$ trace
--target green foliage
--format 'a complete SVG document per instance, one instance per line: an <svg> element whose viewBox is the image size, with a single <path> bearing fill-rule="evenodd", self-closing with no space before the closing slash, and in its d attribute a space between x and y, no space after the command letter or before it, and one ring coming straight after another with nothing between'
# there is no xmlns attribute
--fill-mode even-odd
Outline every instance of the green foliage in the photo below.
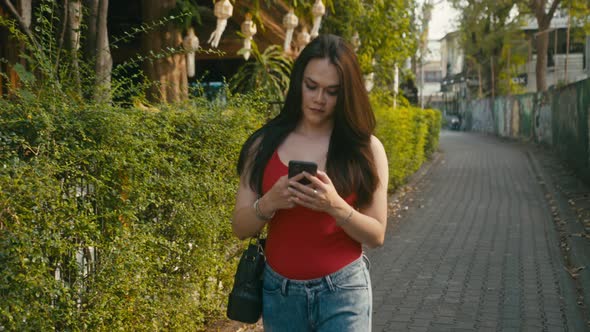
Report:
<svg viewBox="0 0 590 332"><path fill-rule="evenodd" d="M59 79L65 77L74 77L72 68L68 66L64 66L60 59L69 56L58 46L60 46L55 37L56 33L54 25L59 23L59 18L55 13L60 9L56 2L44 0L39 3L39 9L34 13L34 17L32 25L34 35L28 35L20 31L19 27L15 20L0 15L0 27L7 28L10 36L28 51L21 55L31 66L36 75L40 76L40 79L29 79L32 75L26 71L23 66L17 67L19 77L26 79L22 82L28 87L37 86L45 86L51 89L63 89Z"/></svg>
<svg viewBox="0 0 590 332"><path fill-rule="evenodd" d="M586 32L590 31L590 4L585 0L550 0L542 2L523 0L518 0L513 2L518 6L519 13L522 15L527 15L535 17L540 13L547 16L546 18L550 21L553 17L555 12L561 9L567 10L572 19L572 26L582 27Z"/></svg>
<svg viewBox="0 0 590 332"><path fill-rule="evenodd" d="M484 84L483 89L484 95L491 94L492 84L492 67L494 72L495 94L514 94L523 92L523 88L511 82L517 70L517 66L524 63L528 57L528 49L529 43L524 36L521 29L525 19L533 19L537 21L542 30L548 28L556 10L566 9L572 18L572 27L582 27L579 31L590 31L590 7L586 0L563 0L535 1L523 0L513 1L503 0L499 1L493 0L451 0L452 5L461 12L459 31L461 35L461 46L465 53L468 76L476 76L479 71ZM537 34L533 39L537 53L547 53L546 49L540 51L541 39L547 38L547 34ZM545 85L537 82L538 89ZM547 71L543 66L540 71Z"/></svg>
<svg viewBox="0 0 590 332"><path fill-rule="evenodd" d="M174 107L164 105L158 112L74 103L57 92L46 91L41 98L19 98L9 102L0 99L0 246L0 280L0 325L9 330L199 330L208 322L222 316L241 244L231 235L230 218L237 182L235 167L238 152L247 135L263 123L268 105L261 101L264 96L230 96L227 105L196 99ZM384 144L390 160L391 188L399 186L437 146L440 117L439 112L402 107L392 111L387 97L374 98L373 102L378 118L378 135Z"/></svg>
<svg viewBox="0 0 590 332"><path fill-rule="evenodd" d="M21 79L21 87L14 89L10 100L0 99L0 267L0 328L10 331L83 330L101 331L122 330L164 330L197 331L222 315L242 244L231 235L230 218L238 180L235 167L241 143L269 116L268 94L228 95L227 104L198 97L182 104L151 107L126 108L116 104L120 95L140 100L145 87L132 85L136 78L126 76L125 67L117 70L112 84L115 103L99 103L89 98L95 80L91 64L81 61L75 67L71 53L63 51L55 40L56 2L42 1L43 8L37 19L40 50L29 44L26 66L14 66ZM389 101L374 104L379 120L379 135L388 151L392 170L399 170L395 184L399 184L424 158L424 152L435 149L438 130L426 116L410 116L408 112L387 113ZM276 96L285 89L291 62L279 58L278 49L259 54L263 69L276 66L277 73L266 84L263 77L257 84ZM16 29L13 22L0 17L0 24L12 27L11 33L25 44L31 41ZM123 41L156 24L142 26L118 40ZM408 151L401 149L406 141L414 142ZM130 61L127 66L136 66L143 58ZM81 85L71 79L80 73Z"/></svg>
<svg viewBox="0 0 590 332"><path fill-rule="evenodd" d="M388 97L380 93L373 93L371 97L373 106L377 119L377 126L376 135L382 142L388 156L389 166L389 189L394 190L406 182L407 177L417 171L426 159L437 149L442 116L439 111L430 109L423 110L419 108L407 106L400 106L394 109Z"/></svg>
<svg viewBox="0 0 590 332"><path fill-rule="evenodd" d="M582 27L580 35L585 37L585 36L590 34L590 5L587 1L579 0L568 0L570 1L565 1L564 8L568 8L568 11L572 17L572 26Z"/></svg>
<svg viewBox="0 0 590 332"><path fill-rule="evenodd" d="M18 98L10 102L0 99L0 250L1 278L0 325L9 330L200 330L208 322L222 316L241 243L232 236L229 222L237 183L235 168L238 152L247 135L263 123L268 105L261 101L264 96L231 95L227 105L196 99L174 107L163 105L160 111L146 111L77 103L63 98L59 91L36 92L43 98ZM438 113L406 108L390 111L386 98L374 104L379 120L378 133L389 155L393 189L419 166L428 151L434 151L439 127L428 123L440 121ZM22 97L34 93L22 91Z"/></svg>
<svg viewBox="0 0 590 332"><path fill-rule="evenodd" d="M174 16L183 15L182 27L186 29L194 25L202 25L201 12L209 9L206 7L198 4L197 0L176 0L176 7L169 13Z"/></svg>
<svg viewBox="0 0 590 332"><path fill-rule="evenodd" d="M484 84L482 88L484 95L491 94L492 88L496 95L516 92L517 86L510 83L516 72L517 66L523 64L528 54L528 44L520 28L522 22L520 17L512 17L511 13L516 7L514 1L503 0L499 1L451 0L452 5L461 12L459 32L461 48L465 51L467 74L472 77L482 76L481 79Z"/></svg>
<svg viewBox="0 0 590 332"><path fill-rule="evenodd" d="M430 109L423 110L426 122L427 132L425 140L424 153L426 158L431 157L434 152L438 149L439 143L440 130L442 127L442 113L438 110Z"/></svg>
<svg viewBox="0 0 590 332"><path fill-rule="evenodd" d="M239 150L247 135L260 126L265 116L259 111L267 107L258 97L234 96L225 107L199 98L176 107L155 112L74 104L57 93L45 92L42 98L22 98L12 102L0 101L0 265L4 266L0 274L0 325L9 330L199 330L208 320L221 315L232 280L239 243L231 234L230 218L237 182L235 167ZM86 256L87 268L80 267L80 255Z"/></svg>
<svg viewBox="0 0 590 332"><path fill-rule="evenodd" d="M233 92L247 92L259 90L267 94L268 97L274 99L282 99L288 87L290 74L292 66L292 60L284 56L280 46L274 45L267 48L261 53L256 45L253 41L251 53L254 59L245 63L234 76L230 81L230 86Z"/></svg>
<svg viewBox="0 0 590 332"><path fill-rule="evenodd" d="M327 15L323 21L321 31L325 33L333 33L341 36L350 41L355 32L359 33L361 43L358 52L359 62L364 73L376 72L375 82L376 86L386 87L392 85L394 64L401 64L409 57L414 54L417 46L417 37L413 25L413 19L412 15L415 5L415 1L399 0L367 1L361 0L345 0L334 2L334 15Z"/></svg>

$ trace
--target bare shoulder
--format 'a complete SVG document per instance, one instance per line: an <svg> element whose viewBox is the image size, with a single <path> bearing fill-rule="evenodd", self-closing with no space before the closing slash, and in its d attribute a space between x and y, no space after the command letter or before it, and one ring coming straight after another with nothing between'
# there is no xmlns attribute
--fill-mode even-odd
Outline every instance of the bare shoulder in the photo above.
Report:
<svg viewBox="0 0 590 332"><path fill-rule="evenodd" d="M371 151L372 151L375 158L385 158L386 160L386 155L384 147L382 143L376 136L372 135L371 138L370 147L371 145Z"/></svg>
<svg viewBox="0 0 590 332"><path fill-rule="evenodd" d="M252 162L254 160L252 160L257 151L262 140L262 136L259 136L254 139L251 144L248 148L247 153L248 158L248 162Z"/></svg>
<svg viewBox="0 0 590 332"><path fill-rule="evenodd" d="M242 165L242 170L240 171L242 182L247 183L247 178L248 178L255 160L256 152L263 138L259 136L254 139L248 147L247 143L241 148L243 149L241 153L240 158Z"/></svg>
<svg viewBox="0 0 590 332"><path fill-rule="evenodd" d="M252 143L250 150L257 150L259 145L260 145L262 140L262 136L257 136Z"/></svg>
<svg viewBox="0 0 590 332"><path fill-rule="evenodd" d="M388 184L389 172L389 165L387 157L384 146L378 138L372 135L370 144L376 169L382 182L384 189L386 189Z"/></svg>

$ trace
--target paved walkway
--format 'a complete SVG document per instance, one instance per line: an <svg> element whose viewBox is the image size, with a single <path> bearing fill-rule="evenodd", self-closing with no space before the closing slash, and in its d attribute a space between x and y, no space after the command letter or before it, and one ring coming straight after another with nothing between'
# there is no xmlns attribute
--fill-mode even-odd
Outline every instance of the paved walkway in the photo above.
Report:
<svg viewBox="0 0 590 332"><path fill-rule="evenodd" d="M587 319L576 302L579 298L574 281L566 271L551 207L534 159L521 145L482 135L459 132L442 132L441 137L441 155L414 187L414 192L406 196L407 209L397 221L395 216L390 219L385 246L367 252L370 259L374 294L373 331L588 331Z"/></svg>

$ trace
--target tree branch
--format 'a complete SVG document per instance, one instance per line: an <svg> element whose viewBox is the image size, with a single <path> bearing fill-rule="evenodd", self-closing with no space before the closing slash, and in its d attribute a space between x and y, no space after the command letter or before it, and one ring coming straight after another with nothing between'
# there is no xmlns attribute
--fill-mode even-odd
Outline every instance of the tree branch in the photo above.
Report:
<svg viewBox="0 0 590 332"><path fill-rule="evenodd" d="M533 9L534 12L536 8L537 7L536 2L535 0L530 0L528 5L529 7L529 8Z"/></svg>
<svg viewBox="0 0 590 332"><path fill-rule="evenodd" d="M5 5L7 6L9 10L18 21L21 27L21 28L30 39L36 48L40 50L41 48L39 44L38 44L31 31L22 17L16 9L9 0L4 0Z"/></svg>
<svg viewBox="0 0 590 332"><path fill-rule="evenodd" d="M557 8L562 1L563 0L554 0L548 13L547 12L547 16L550 20L552 18L554 14L557 9ZM569 16L569 13L568 14Z"/></svg>

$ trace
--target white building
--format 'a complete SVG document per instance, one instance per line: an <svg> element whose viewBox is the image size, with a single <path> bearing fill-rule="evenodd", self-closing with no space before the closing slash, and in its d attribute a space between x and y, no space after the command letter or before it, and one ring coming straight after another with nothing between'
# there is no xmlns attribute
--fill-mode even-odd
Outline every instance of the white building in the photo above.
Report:
<svg viewBox="0 0 590 332"><path fill-rule="evenodd" d="M567 32L569 19L566 11L557 11L551 22L550 28L546 31L540 32L535 18L528 19L522 29L527 37L528 45L524 45L528 50L528 59L527 63L517 68L518 75L512 79L523 86L527 92L536 92L537 88L536 81L536 63L537 57L535 47L535 38L541 33L549 34L548 64L546 74L546 82L548 87L560 84L567 84L588 78L590 74L590 36L586 36L585 40L575 39L573 31L575 27L570 26L570 39L568 52ZM441 39L441 62L443 99L469 97L467 87L473 87L477 86L475 79L466 77L464 71L464 55L460 45L458 32L450 32Z"/></svg>
<svg viewBox="0 0 590 332"><path fill-rule="evenodd" d="M418 91L420 105L425 106L434 103L442 101L441 87L441 83L443 75L441 69L441 42L438 40L428 40L426 52L423 57L422 63L417 65L416 76L416 80Z"/></svg>
<svg viewBox="0 0 590 332"><path fill-rule="evenodd" d="M522 85L526 87L527 92L535 92L537 88L536 83L536 67L537 55L533 53L535 38L541 33L547 33L549 37L548 61L546 75L546 82L548 87L554 86L560 84L568 84L588 78L590 73L590 67L587 62L590 56L590 36L586 36L585 40L576 40L573 36L576 22L570 21L566 11L562 10L557 10L551 22L549 29L543 32L538 32L538 25L536 19L532 17L528 19L522 29L529 38L529 59L526 64L518 68L520 81ZM569 52L567 39L568 31L568 25L570 25L570 31Z"/></svg>
<svg viewBox="0 0 590 332"><path fill-rule="evenodd" d="M452 113L456 112L457 106L456 104L459 98L467 98L468 88L468 84L476 84L476 82L470 82L469 78L465 76L464 67L464 53L459 40L460 36L458 31L448 33L440 40L441 44L441 71L442 77L441 86L442 104L439 108L445 113Z"/></svg>

